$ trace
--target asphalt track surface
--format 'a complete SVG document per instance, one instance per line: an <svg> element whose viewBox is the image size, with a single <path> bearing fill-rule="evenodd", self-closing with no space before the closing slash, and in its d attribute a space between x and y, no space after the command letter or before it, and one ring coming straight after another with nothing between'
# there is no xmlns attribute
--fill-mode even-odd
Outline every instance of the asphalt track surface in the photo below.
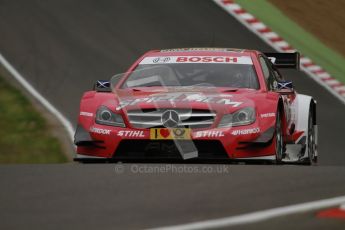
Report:
<svg viewBox="0 0 345 230"><path fill-rule="evenodd" d="M264 165L226 165L227 173L135 173L137 167L162 166L166 164L123 164L122 172L117 172L116 164L98 165L81 165L73 163L61 165L0 165L0 229L62 229L132 229L165 226L241 214L264 209L337 196L345 195L345 153L344 148L345 106L303 73L290 70L285 72L300 93L313 95L318 100L319 148L319 165L315 167L287 165L280 166ZM0 51L34 87L75 124L80 98L84 91L90 89L95 79L107 79L112 75L122 72L146 50L179 47L230 47L256 49L269 52L273 50L210 0L138 1L127 0L119 1L20 1L0 0ZM344 229L345 223L338 220L317 220L312 212L255 224L255 229L303 227ZM219 165L186 165L199 168L210 167L215 170ZM183 163L166 167L184 167Z"/></svg>

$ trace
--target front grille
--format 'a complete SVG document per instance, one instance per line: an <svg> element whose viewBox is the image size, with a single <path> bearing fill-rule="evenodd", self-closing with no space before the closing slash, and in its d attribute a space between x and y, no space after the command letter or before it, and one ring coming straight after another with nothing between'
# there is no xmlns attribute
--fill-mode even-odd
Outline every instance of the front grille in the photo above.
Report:
<svg viewBox="0 0 345 230"><path fill-rule="evenodd" d="M207 128L211 126L214 122L216 116L215 112L209 110L195 109L144 109L142 110L131 110L127 112L127 114L130 124L135 128L158 128L163 126L161 119L163 113L168 110L174 110L179 114L180 120L178 127L193 128Z"/></svg>
<svg viewBox="0 0 345 230"><path fill-rule="evenodd" d="M183 159L178 148L173 140L122 140L119 145L114 155L114 158L123 159ZM229 158L223 146L220 141L214 140L193 140L193 144L198 152L198 159L229 159ZM189 140L180 140L180 146L187 146L187 151L192 149L188 149L188 145L186 145L186 142L192 142Z"/></svg>

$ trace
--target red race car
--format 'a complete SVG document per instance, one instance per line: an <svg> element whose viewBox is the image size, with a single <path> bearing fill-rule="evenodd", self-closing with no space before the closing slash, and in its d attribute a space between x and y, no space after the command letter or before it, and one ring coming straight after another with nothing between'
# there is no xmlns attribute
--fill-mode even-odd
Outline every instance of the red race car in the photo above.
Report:
<svg viewBox="0 0 345 230"><path fill-rule="evenodd" d="M81 100L78 124L75 135L75 143L77 147L77 155L75 160L80 161L99 159L110 161L137 160L238 160L242 161L253 160L268 160L276 163L287 162L314 164L317 160L317 141L316 102L312 97L300 94L293 89L292 82L284 80L278 69L283 68L299 69L299 53L264 53L253 50L218 48L183 48L179 49L158 50L147 52L132 65L126 73L116 75L109 81L97 81L92 91L85 92Z"/></svg>

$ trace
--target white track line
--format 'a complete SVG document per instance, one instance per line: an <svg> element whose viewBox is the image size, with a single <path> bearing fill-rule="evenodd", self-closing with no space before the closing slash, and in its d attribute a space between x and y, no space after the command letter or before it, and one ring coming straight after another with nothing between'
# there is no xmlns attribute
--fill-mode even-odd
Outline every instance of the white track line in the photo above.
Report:
<svg viewBox="0 0 345 230"><path fill-rule="evenodd" d="M282 38L263 23L253 15L250 18L250 14L239 5L232 0L211 0L214 2L224 10L230 14L249 30L255 34L260 38L266 43L279 52L294 52L295 50ZM318 74L311 72L317 70L321 70L323 68L313 63L312 64L312 60L302 55L301 60L301 68L307 75L309 77L314 80L320 85L337 98L345 105L345 92L340 88L336 88L332 87L332 82L324 80L318 76ZM279 40L269 40L276 37L281 39ZM327 73L330 78L334 79L334 78Z"/></svg>
<svg viewBox="0 0 345 230"><path fill-rule="evenodd" d="M63 125L69 136L71 141L73 140L74 132L73 126L72 125L68 119L61 113L46 99L21 75L4 57L0 52L0 62L15 79L37 100L53 115L57 118L59 122Z"/></svg>
<svg viewBox="0 0 345 230"><path fill-rule="evenodd" d="M310 202L293 205L276 208L260 211L250 213L246 214L223 218L217 219L208 220L199 222L195 222L179 225L156 228L151 230L190 230L209 229L227 227L244 224L248 224L266 220L277 217L298 213L316 210L334 206L340 205L345 202L345 196L338 197Z"/></svg>

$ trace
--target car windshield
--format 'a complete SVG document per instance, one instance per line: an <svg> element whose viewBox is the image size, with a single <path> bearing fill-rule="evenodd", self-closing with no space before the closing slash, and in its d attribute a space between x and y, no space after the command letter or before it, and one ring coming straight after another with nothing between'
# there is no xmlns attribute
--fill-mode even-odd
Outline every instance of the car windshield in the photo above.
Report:
<svg viewBox="0 0 345 230"><path fill-rule="evenodd" d="M219 87L246 88L258 89L259 86L256 74L252 64L234 64L228 63L224 64L214 63L166 63L162 64L139 64L137 68L131 73L129 75L121 88L145 87L160 86L172 87L181 86Z"/></svg>

